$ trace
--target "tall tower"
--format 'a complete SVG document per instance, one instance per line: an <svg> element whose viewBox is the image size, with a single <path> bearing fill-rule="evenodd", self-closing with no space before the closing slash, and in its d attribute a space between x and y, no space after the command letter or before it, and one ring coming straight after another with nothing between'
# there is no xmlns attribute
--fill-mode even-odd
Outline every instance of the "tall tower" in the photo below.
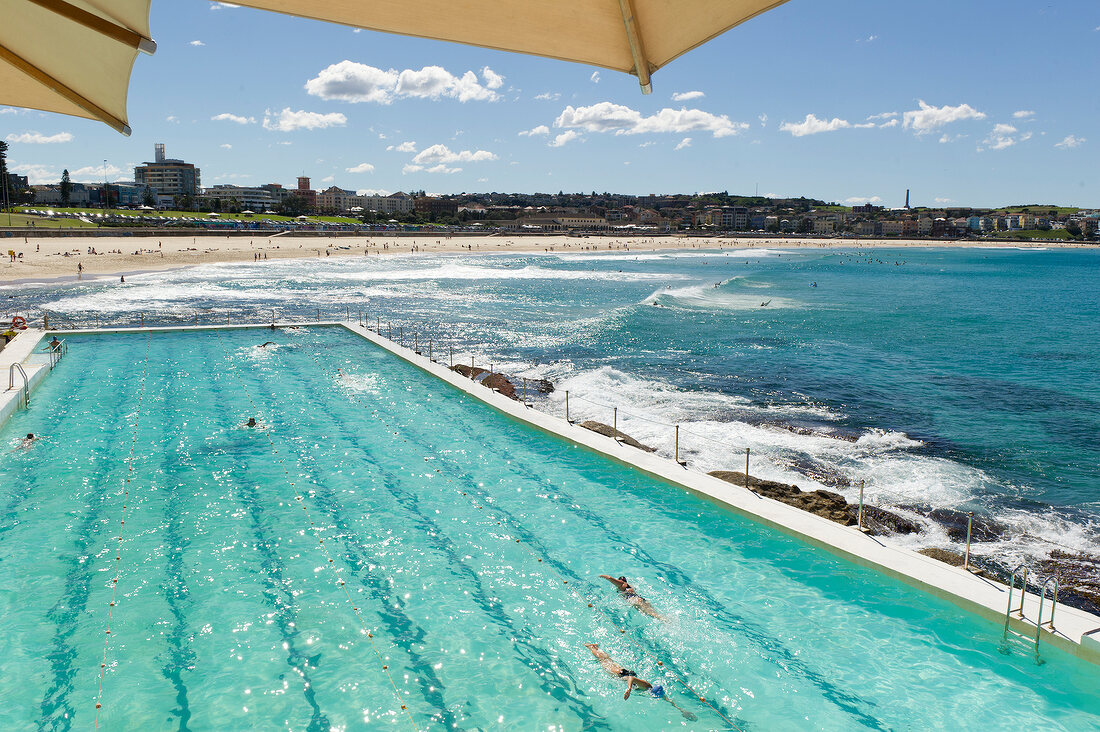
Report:
<svg viewBox="0 0 1100 732"><path fill-rule="evenodd" d="M910 209L910 191L908 188L906 192L905 203L905 209Z"/></svg>
<svg viewBox="0 0 1100 732"><path fill-rule="evenodd" d="M299 176L297 179L299 191L305 191L311 189L311 181L309 177L303 176Z"/></svg>
<svg viewBox="0 0 1100 732"><path fill-rule="evenodd" d="M165 143L155 143L155 162L159 164L160 163L164 163L166 158L165 153Z"/></svg>

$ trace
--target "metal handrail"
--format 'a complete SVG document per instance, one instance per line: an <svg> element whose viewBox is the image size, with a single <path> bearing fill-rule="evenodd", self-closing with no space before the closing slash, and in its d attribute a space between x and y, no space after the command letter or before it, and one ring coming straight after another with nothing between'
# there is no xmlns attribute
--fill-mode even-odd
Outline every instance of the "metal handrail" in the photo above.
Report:
<svg viewBox="0 0 1100 732"><path fill-rule="evenodd" d="M1044 600L1046 597L1048 587L1053 584L1050 619L1048 623L1051 631L1055 631L1054 618L1058 593L1058 580L1056 576L1050 576L1043 584L1041 589L1040 596L1039 609L1037 619L1037 628L1036 635L1038 639L1039 628L1043 625L1042 618Z"/></svg>
<svg viewBox="0 0 1100 732"><path fill-rule="evenodd" d="M51 371L59 363L61 359L67 352L67 344L66 340L61 340L57 342L49 344L50 365Z"/></svg>
<svg viewBox="0 0 1100 732"><path fill-rule="evenodd" d="M15 373L17 369L23 379L23 386L22 390L24 403L25 407L29 407L30 403L29 380L21 364L16 362L11 364L9 368L9 385L8 390L15 389Z"/></svg>

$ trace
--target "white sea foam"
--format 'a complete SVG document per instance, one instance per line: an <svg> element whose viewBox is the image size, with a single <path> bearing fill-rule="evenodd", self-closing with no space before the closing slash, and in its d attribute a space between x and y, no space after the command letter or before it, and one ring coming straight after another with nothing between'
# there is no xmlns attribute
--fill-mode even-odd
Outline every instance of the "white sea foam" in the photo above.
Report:
<svg viewBox="0 0 1100 732"><path fill-rule="evenodd" d="M995 507L989 498L1014 492L983 471L944 457L915 454L922 443L901 432L872 429L853 440L830 435L828 425L807 434L775 424L773 417L789 408L754 405L744 398L712 392L683 390L659 379L634 376L606 366L589 370L574 370L571 364L546 365L524 373L552 379L558 388L546 400L546 408L559 415L564 413L564 391L570 391L570 417L575 421L594 420L610 424L616 419L619 429L671 458L674 448L674 425L679 424L679 456L698 470L744 470L745 448L749 448L751 475L797 485L804 490L825 489L843 494L852 504L858 500L860 480L865 484L865 501L900 513L924 526L922 533L888 538L892 543L916 549L931 546L946 547L952 543L942 525L915 512L908 507L971 509L985 505L993 512L993 518L1008 527L1004 540L973 545L973 554L993 559L1032 562L1047 557L1053 548L1095 552L1100 540L1100 525L1080 524L1052 509L1044 513ZM835 480L819 481L807 474L844 479L848 485L837 485ZM823 409L826 419L839 419L842 415ZM796 405L788 413L795 417L804 408Z"/></svg>
<svg viewBox="0 0 1100 732"><path fill-rule="evenodd" d="M337 377L339 382L342 386L350 391L360 394L380 395L383 381L381 377L375 373L361 374L354 374L347 373Z"/></svg>
<svg viewBox="0 0 1100 732"><path fill-rule="evenodd" d="M803 304L790 298L770 297L765 294L735 292L728 290L728 281L717 287L712 283L660 290L656 291L643 301L646 305L655 303L661 306L711 310L760 310L769 308L778 309L790 309L802 307Z"/></svg>
<svg viewBox="0 0 1100 732"><path fill-rule="evenodd" d="M491 267L452 263L432 267L388 270L383 269L330 273L330 277L341 280L366 281L441 280L584 280L613 281L677 280L683 280L685 276L660 273L636 272L618 272L587 270L557 270L529 265L521 268Z"/></svg>

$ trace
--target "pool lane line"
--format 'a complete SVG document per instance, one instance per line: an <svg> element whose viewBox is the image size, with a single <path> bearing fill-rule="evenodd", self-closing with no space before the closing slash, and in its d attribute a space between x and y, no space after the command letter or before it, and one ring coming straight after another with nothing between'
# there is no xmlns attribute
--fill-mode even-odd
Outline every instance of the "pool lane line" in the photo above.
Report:
<svg viewBox="0 0 1100 732"><path fill-rule="evenodd" d="M685 687L696 699L705 704L732 728L738 732L744 731L678 675L665 668L663 661L650 653L609 615L586 595L582 597L575 582L568 593L584 603L598 615L636 646L640 653L653 661L675 680ZM486 507L478 503L484 503L467 494L448 476L439 469L435 469L438 474L477 509L481 510ZM540 563L546 564L535 548L517 538L515 542L525 549ZM507 514L492 507L490 513L496 513L505 520L518 526L518 522ZM371 410L372 416L389 429L394 429L379 415L378 410ZM311 350L306 351L324 374L324 367ZM370 409L358 396L352 395L353 399L366 409ZM563 584L568 585L568 580L562 578ZM555 567L552 571L562 577ZM498 521L498 525L503 525L503 521ZM409 439L402 438L407 444ZM553 566L552 562L547 566Z"/></svg>
<svg viewBox="0 0 1100 732"><path fill-rule="evenodd" d="M411 724L419 732L419 727L407 707L385 661L374 642L374 635L368 628L367 624L340 575L340 568L336 567L330 551L314 522L307 506L273 440L270 429L261 430L266 437L291 489L295 495L295 499L300 505L327 560L326 564L331 569L344 592L348 603L362 627L362 633L366 635L387 679L388 679L402 710L406 712ZM217 340L223 351L230 370L237 378L241 385L242 390L254 410L258 409L240 373L226 347L218 330L214 329Z"/></svg>
<svg viewBox="0 0 1100 732"><path fill-rule="evenodd" d="M490 600L481 578L473 568L466 564L460 554L456 552L457 542L447 536L448 531L416 508L420 500L414 492L394 488L387 481L397 485L401 482L392 473L381 468L368 452L349 437L345 437L346 448L360 454L365 469L375 468L381 473L386 490L395 502L396 508L389 508L386 512L398 517L410 514L412 521L434 529L438 536L426 534L437 551L449 558L449 568L462 567L462 576L474 583L473 598L476 604L485 615L488 622L509 633L512 642L521 642L531 655L526 657L519 653L521 660L536 674L535 682L545 690L549 696L569 705L581 716L590 719L598 716L594 709L578 697L566 694L565 699L554 693L562 689L562 684L546 685L535 660L542 665L542 671L556 672L553 658L529 640L518 641L519 636L528 636L532 641L535 637L530 631L512 622L510 618L499 610L504 604ZM319 508L327 513L334 524L346 537L354 537L367 527L356 527L347 523L335 509L329 508L327 504L340 505L329 490L325 489L318 483L318 490L312 491L312 499ZM345 539L345 553L352 558L348 563L385 565L382 561L370 559L363 550L357 550ZM403 601L399 595L389 600L379 596L380 601L402 605ZM335 430L348 434L347 428L334 419ZM407 649L414 662L417 655L412 649ZM410 625L415 622L402 614ZM377 582L373 589L378 595ZM424 668L430 669L430 664L424 664ZM431 705L431 699L424 699ZM445 688L441 681L439 687ZM367 511L364 516L372 515Z"/></svg>
<svg viewBox="0 0 1100 732"><path fill-rule="evenodd" d="M123 504L120 517L119 532L111 597L107 617L103 656L101 663L97 694L94 730L98 729L102 702L105 671L114 609L116 605L117 592L120 574L120 564L124 534L125 520L129 498L129 486L133 478L135 449L141 415L141 410L146 391L150 344L150 334L146 334L146 347L132 436L128 464L127 478L124 485Z"/></svg>

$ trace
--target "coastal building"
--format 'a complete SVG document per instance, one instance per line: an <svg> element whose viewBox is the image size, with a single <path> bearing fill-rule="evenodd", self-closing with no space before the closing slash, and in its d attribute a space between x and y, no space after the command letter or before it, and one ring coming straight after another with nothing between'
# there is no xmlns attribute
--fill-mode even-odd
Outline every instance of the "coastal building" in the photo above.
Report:
<svg viewBox="0 0 1100 732"><path fill-rule="evenodd" d="M223 206L234 200L241 210L250 210L256 212L262 212L274 209L280 202L280 197L268 187L250 187L230 185L218 185L204 190L201 196L203 200L212 203L216 201Z"/></svg>
<svg viewBox="0 0 1100 732"><path fill-rule="evenodd" d="M422 196L414 199L414 208L417 213L428 215L455 215L458 210L458 200L451 198Z"/></svg>
<svg viewBox="0 0 1100 732"><path fill-rule="evenodd" d="M309 211L315 211L317 208L317 192L311 188L311 181L309 177L300 175L297 179L297 187L293 193L298 198L302 201L304 208Z"/></svg>
<svg viewBox="0 0 1100 732"><path fill-rule="evenodd" d="M155 160L136 167L134 171L135 183L142 188L149 187L159 196L173 198L184 196L196 196L201 188L200 170L193 164L177 159L168 159L165 155L165 145L158 142L155 146Z"/></svg>

